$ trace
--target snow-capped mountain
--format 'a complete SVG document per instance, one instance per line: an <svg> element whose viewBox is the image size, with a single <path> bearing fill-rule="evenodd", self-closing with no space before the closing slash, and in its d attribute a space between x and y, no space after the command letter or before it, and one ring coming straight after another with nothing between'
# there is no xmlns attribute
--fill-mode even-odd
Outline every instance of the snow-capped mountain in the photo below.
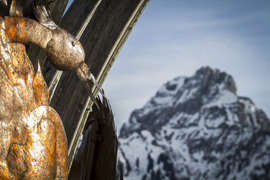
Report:
<svg viewBox="0 0 270 180"><path fill-rule="evenodd" d="M155 96L148 101L145 106L132 112L128 123L124 124L121 129L119 138L120 146L118 155L119 159L119 167L123 167L124 175L124 179L139 180L184 180L225 179L229 180L270 179L270 121L262 110L258 109L249 98L241 97L236 94L236 86L232 77L224 72L207 67L203 67L196 72L194 76L190 77L178 77L164 84L158 91Z"/></svg>

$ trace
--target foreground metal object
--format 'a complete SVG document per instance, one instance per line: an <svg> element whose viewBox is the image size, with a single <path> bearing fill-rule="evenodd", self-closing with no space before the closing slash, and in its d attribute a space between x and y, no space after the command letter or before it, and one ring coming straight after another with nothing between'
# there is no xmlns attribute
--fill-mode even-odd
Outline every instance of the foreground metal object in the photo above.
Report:
<svg viewBox="0 0 270 180"><path fill-rule="evenodd" d="M45 50L50 60L54 67L60 70L65 71L75 69L78 76L83 83L89 95L96 105L98 105L92 92L90 87L90 79L95 84L101 93L102 92L94 77L91 73L88 67L84 62L85 55L84 50L80 42L73 36L64 30L55 25L56 26L50 26L50 29L42 25L36 21L31 19L26 18L14 17L5 17L6 34L8 38L7 40L8 42L29 43L35 44L39 46Z"/></svg>
<svg viewBox="0 0 270 180"><path fill-rule="evenodd" d="M11 5L10 14L18 17L10 17L0 18L0 82L0 134L1 138L0 143L0 179L68 179L67 152L67 142L65 132L60 118L56 111L49 106L49 94L47 86L42 76L40 66L35 74L31 62L26 53L24 43L30 43L35 44L46 50L46 52L52 63L57 69L64 70L68 70L75 69L86 87L90 86L88 81L91 74L88 67L84 64L84 51L81 43L68 33L57 26L53 28L49 28L31 19L24 18L17 16L22 16L22 8L25 1L17 1L13 0ZM87 92L94 98L91 91ZM84 71L81 70L83 66Z"/></svg>
<svg viewBox="0 0 270 180"><path fill-rule="evenodd" d="M63 126L60 118L56 112L48 105L48 101L49 95L47 87L39 68L36 74L30 60L27 55L23 44L10 42L10 38L5 26L8 22L0 17L0 71L1 80L0 89L0 133L1 137L0 146L0 179L67 179L68 172L67 165L67 142Z"/></svg>
<svg viewBox="0 0 270 180"><path fill-rule="evenodd" d="M149 0L95 0L91 1L87 0L75 0L71 7L61 21L61 27L63 27L76 36L77 40L82 35L81 41L87 54L86 61L90 67L99 84L103 83L106 77L121 48L122 47ZM80 84L81 83L73 72L69 72L63 73L63 76L57 80L58 87L51 79L54 71L50 66L50 71L48 71L49 62L45 67L47 68L42 68L46 59L45 52L34 46L28 46L28 54L34 65L36 72L39 61L42 69L46 74L46 81L54 86L55 84L55 94L50 102L51 106L54 107L61 116L67 134L69 145L69 165L71 165L78 142L80 136L89 112L88 109L94 103L87 96L87 94ZM58 24L62 16L67 0L57 0L50 5L51 15L57 24ZM0 16L19 16L14 13L19 11L14 11L11 13L8 5L6 11L0 11ZM32 6L24 6L23 12L25 17L31 17ZM1 5L12 1L23 2L23 0L0 0L0 4L0 8L5 7ZM34 2L47 2L51 0L34 0ZM30 10L30 15L25 13L26 7ZM45 3L36 3L35 6L41 6ZM92 92L96 95L97 91L92 88ZM44 24L38 19L42 25L46 25L46 20ZM32 0L26 0L26 4ZM14 9L20 9L20 7Z"/></svg>

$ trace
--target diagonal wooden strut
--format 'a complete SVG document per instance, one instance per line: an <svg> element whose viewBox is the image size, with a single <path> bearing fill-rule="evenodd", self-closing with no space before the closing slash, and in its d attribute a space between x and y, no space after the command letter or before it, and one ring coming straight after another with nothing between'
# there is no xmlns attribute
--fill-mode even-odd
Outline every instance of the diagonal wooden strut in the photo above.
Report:
<svg viewBox="0 0 270 180"><path fill-rule="evenodd" d="M149 1L149 0L75 0L61 21L60 27L62 27L74 35L77 35L85 49L86 57L85 61L98 81L99 85L102 85L112 65L138 19ZM77 146L88 116L93 103L88 96L81 83L74 72L57 73L53 79L52 76L56 71L47 64L44 66L47 67L45 77L46 81L51 83L50 89L53 94L51 101L51 105L59 114L62 119L66 132L69 145L69 167L71 167ZM97 90L92 88L92 92L97 96Z"/></svg>

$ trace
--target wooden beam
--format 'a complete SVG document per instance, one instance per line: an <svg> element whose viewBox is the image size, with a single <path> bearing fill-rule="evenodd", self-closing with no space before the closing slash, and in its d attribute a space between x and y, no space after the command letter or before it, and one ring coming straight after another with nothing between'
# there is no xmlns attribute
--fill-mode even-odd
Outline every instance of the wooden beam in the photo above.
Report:
<svg viewBox="0 0 270 180"><path fill-rule="evenodd" d="M102 0L100 3L81 36L80 40L85 49L86 57L86 62L97 79L100 85L102 85L110 69L120 50L149 0ZM69 167L71 166L78 143L91 107L93 102L88 97L81 83L74 72L66 72L62 74L55 91L54 95L51 101L51 106L54 107L62 119L67 135L69 146ZM67 30L76 35L90 13L93 9L97 1L81 0L75 0L63 18L61 24L65 25ZM46 78L48 82L52 76L48 73ZM95 95L98 93L95 90Z"/></svg>

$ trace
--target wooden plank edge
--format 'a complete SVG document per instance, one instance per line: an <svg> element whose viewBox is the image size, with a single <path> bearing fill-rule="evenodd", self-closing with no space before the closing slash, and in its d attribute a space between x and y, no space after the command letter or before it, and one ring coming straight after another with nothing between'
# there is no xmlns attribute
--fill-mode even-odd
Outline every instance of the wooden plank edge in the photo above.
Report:
<svg viewBox="0 0 270 180"><path fill-rule="evenodd" d="M97 78L98 81L101 87L105 80L105 79L109 72L115 60L127 39L136 23L149 2L149 0L141 0L141 1L134 12L133 13L130 19L126 24L125 28L123 28L122 32L121 32L119 37L111 51L102 68ZM68 162L69 170L71 168L76 151L79 141L81 135L85 126L86 122L87 119L90 112L88 109L93 106L93 101L88 97L82 112L77 126L70 144L69 146L68 155ZM97 96L98 92L96 88L91 91L93 91L95 96Z"/></svg>

